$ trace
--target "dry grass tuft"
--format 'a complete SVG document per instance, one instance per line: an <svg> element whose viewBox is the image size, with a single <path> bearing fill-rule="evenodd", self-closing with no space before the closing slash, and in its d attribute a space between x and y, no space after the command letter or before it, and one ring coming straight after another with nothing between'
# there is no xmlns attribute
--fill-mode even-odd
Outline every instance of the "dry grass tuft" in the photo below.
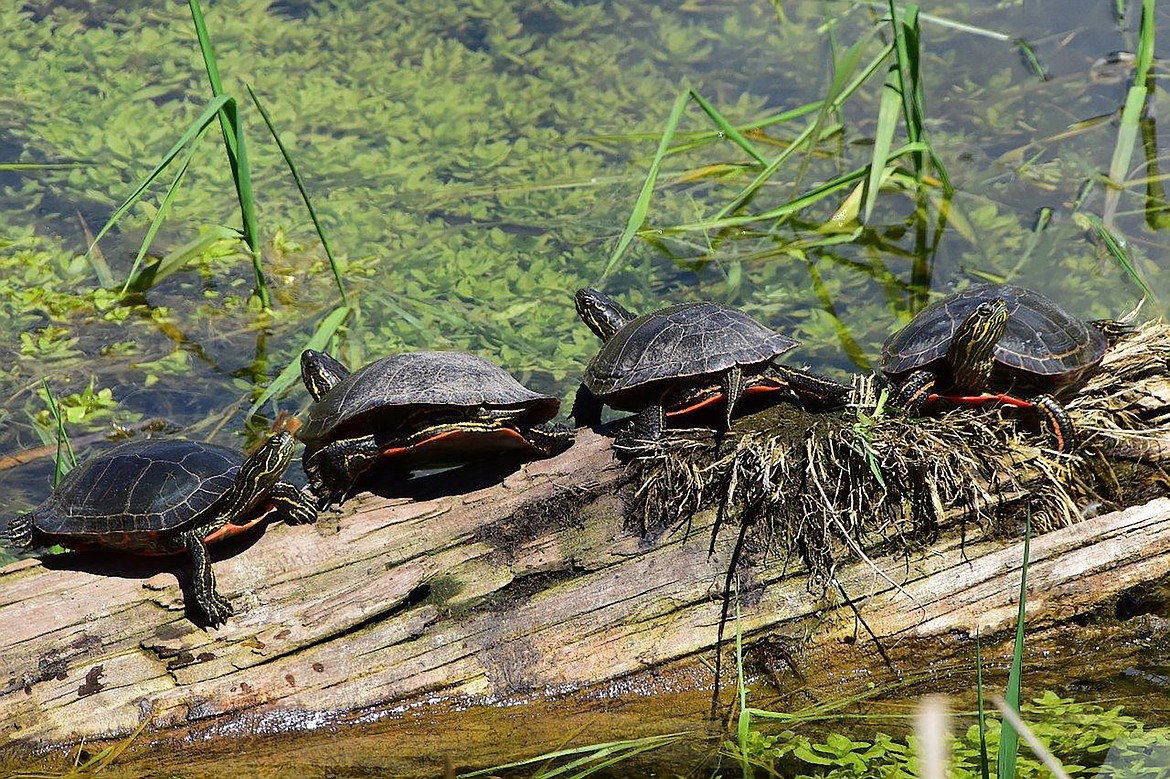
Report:
<svg viewBox="0 0 1170 779"><path fill-rule="evenodd" d="M947 529L993 535L1017 534L1028 511L1037 533L1074 522L1086 513L1141 500L1166 481L1160 465L1170 451L1170 326L1151 321L1117 344L1107 355L1100 370L1068 404L1081 441L1074 453L1063 455L1047 450L1031 416L1008 408L960 409L925 419L910 419L880 407L880 389L871 377L855 380L855 404L841 414L815 414L783 405L740 420L717 449L710 431L670 430L660 442L633 447L631 463L637 486L633 514L645 532L659 532L688 521L698 511L714 507L722 517L750 524L753 557L763 553L801 562L810 574L810 585L826 585L841 561L895 549L908 555L925 547Z"/></svg>

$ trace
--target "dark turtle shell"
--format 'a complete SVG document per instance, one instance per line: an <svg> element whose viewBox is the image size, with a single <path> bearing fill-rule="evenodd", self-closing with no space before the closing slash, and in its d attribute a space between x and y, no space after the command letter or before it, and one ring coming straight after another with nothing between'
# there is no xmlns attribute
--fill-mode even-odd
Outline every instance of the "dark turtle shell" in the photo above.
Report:
<svg viewBox="0 0 1170 779"><path fill-rule="evenodd" d="M1055 383L1066 383L1101 361L1107 346L1105 337L1099 330L1065 311L1050 299L1030 289L1011 285L980 285L952 295L926 307L904 328L887 339L883 346L881 368L888 375L895 376L925 367L945 357L957 328L974 308L984 301L1001 298L1006 302L1009 316L1005 332L996 346L994 356L996 364L1026 375L1045 377Z"/></svg>
<svg viewBox="0 0 1170 779"><path fill-rule="evenodd" d="M177 439L161 439L128 442L83 462L67 474L50 497L33 511L34 527L46 536L79 539L89 536L124 536L128 547L134 546L133 536L152 537L198 524L234 483L242 461L241 454L229 448Z"/></svg>
<svg viewBox="0 0 1170 779"><path fill-rule="evenodd" d="M424 406L502 409L515 409L526 424L537 424L553 418L559 409L559 399L529 390L499 366L484 358L464 353L423 351L398 354L370 363L340 381L309 409L307 421L297 434L309 447L340 436L345 430L361 428L370 424L392 424Z"/></svg>
<svg viewBox="0 0 1170 779"><path fill-rule="evenodd" d="M745 314L712 302L697 302L675 305L638 317L610 337L587 367L583 382L593 394L615 408L637 410L654 396L660 383L713 378L736 365L747 368L765 365L777 356L797 346L799 341L771 330Z"/></svg>

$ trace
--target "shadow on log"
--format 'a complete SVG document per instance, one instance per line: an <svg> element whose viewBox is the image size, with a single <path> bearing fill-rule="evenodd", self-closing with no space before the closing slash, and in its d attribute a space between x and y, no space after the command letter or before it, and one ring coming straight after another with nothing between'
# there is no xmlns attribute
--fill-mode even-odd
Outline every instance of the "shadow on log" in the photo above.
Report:
<svg viewBox="0 0 1170 779"><path fill-rule="evenodd" d="M737 572L742 631L747 645L779 640L803 646L830 646L852 639L855 618L823 584L838 581L878 636L906 662L921 642L961 644L966 636L1008 631L1014 623L1021 556L1018 526L1029 497L1045 512L1044 532L1031 543L1029 620L1061 622L1170 572L1170 500L1155 498L1134 507L1079 519L1081 509L1145 501L1166 483L1161 469L1170 443L1170 333L1152 323L1108 353L1102 370L1069 407L1085 441L1076 457L1056 457L994 409L916 421L874 415L872 395L847 415L808 421L788 407L740 420L721 458L682 435L668 439L679 446L642 450L629 468L614 461L608 439L582 430L574 447L556 459L531 463L499 484L467 494L415 502L364 496L310 527L272 526L262 537L215 564L220 591L232 599L237 613L221 630L202 631L185 618L174 574L134 566L93 568L75 554L45 563L28 559L0 570L0 726L10 742L41 745L129 733L149 716L154 726L259 731L297 730L430 696L451 696L488 703L520 695L565 693L642 671L698 666L715 646L725 575L738 532L725 528L709 553L716 514L752 521L751 552ZM941 447L925 460L959 469L912 484L900 466L923 440ZM868 675L888 673L875 651L848 658Z"/></svg>

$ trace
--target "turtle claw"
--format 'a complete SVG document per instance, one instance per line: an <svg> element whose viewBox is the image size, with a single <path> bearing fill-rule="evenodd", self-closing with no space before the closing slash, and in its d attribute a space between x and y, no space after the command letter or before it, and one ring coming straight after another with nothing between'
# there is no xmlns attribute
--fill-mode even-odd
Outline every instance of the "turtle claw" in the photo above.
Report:
<svg viewBox="0 0 1170 779"><path fill-rule="evenodd" d="M214 592L207 598L198 598L199 604L207 617L209 626L213 628L220 628L234 613L234 608L229 600L218 593Z"/></svg>
<svg viewBox="0 0 1170 779"><path fill-rule="evenodd" d="M298 490L295 486L286 482L278 482L269 493L269 498L280 511L286 524L310 524L316 521L318 511L317 506L318 498L314 494L307 491Z"/></svg>

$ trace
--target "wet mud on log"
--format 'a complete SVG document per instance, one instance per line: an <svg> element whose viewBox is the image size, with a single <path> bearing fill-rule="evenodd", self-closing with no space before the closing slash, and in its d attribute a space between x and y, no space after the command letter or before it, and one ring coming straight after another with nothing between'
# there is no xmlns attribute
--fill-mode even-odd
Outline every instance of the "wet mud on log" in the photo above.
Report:
<svg viewBox="0 0 1170 779"><path fill-rule="evenodd" d="M312 527L275 525L248 546L214 556L220 590L236 605L236 615L220 630L204 631L186 620L175 575L156 561L108 560L82 555L16 563L0 571L0 726L11 745L51 744L130 732L147 716L155 728L286 731L367 715L378 709L438 695L487 702L534 694L559 694L646 671L698 667L715 643L724 577L736 538L734 524L721 533L712 555L707 554L715 512L697 512L686 531L677 523L645 536L629 529L628 510L639 499L628 470L614 462L608 439L581 430L576 446L558 458L529 464L497 486L416 502L364 496ZM983 536L946 510L940 525L917 554L876 543L866 562L846 553L833 561L832 572L895 657L927 644L941 656L968 635L1006 631L1014 619L1022 551L1019 539ZM1033 539L1028 601L1030 625L1056 624L1110 601L1135 584L1158 579L1170 572L1170 500L1159 499L1064 526ZM813 651L851 641L856 628L852 612L832 596L810 596L808 573L800 560L762 556L762 549L739 573L741 625L748 645L777 640ZM1161 431L1168 407L1155 401L1166 374L1164 362L1141 395L1143 424ZM1131 439L1157 476L1161 449L1150 435ZM881 674L880 660L860 642L854 673ZM1088 407L1071 409L1088 431L1109 426ZM1027 493L1028 481L1015 479L1011 490Z"/></svg>

